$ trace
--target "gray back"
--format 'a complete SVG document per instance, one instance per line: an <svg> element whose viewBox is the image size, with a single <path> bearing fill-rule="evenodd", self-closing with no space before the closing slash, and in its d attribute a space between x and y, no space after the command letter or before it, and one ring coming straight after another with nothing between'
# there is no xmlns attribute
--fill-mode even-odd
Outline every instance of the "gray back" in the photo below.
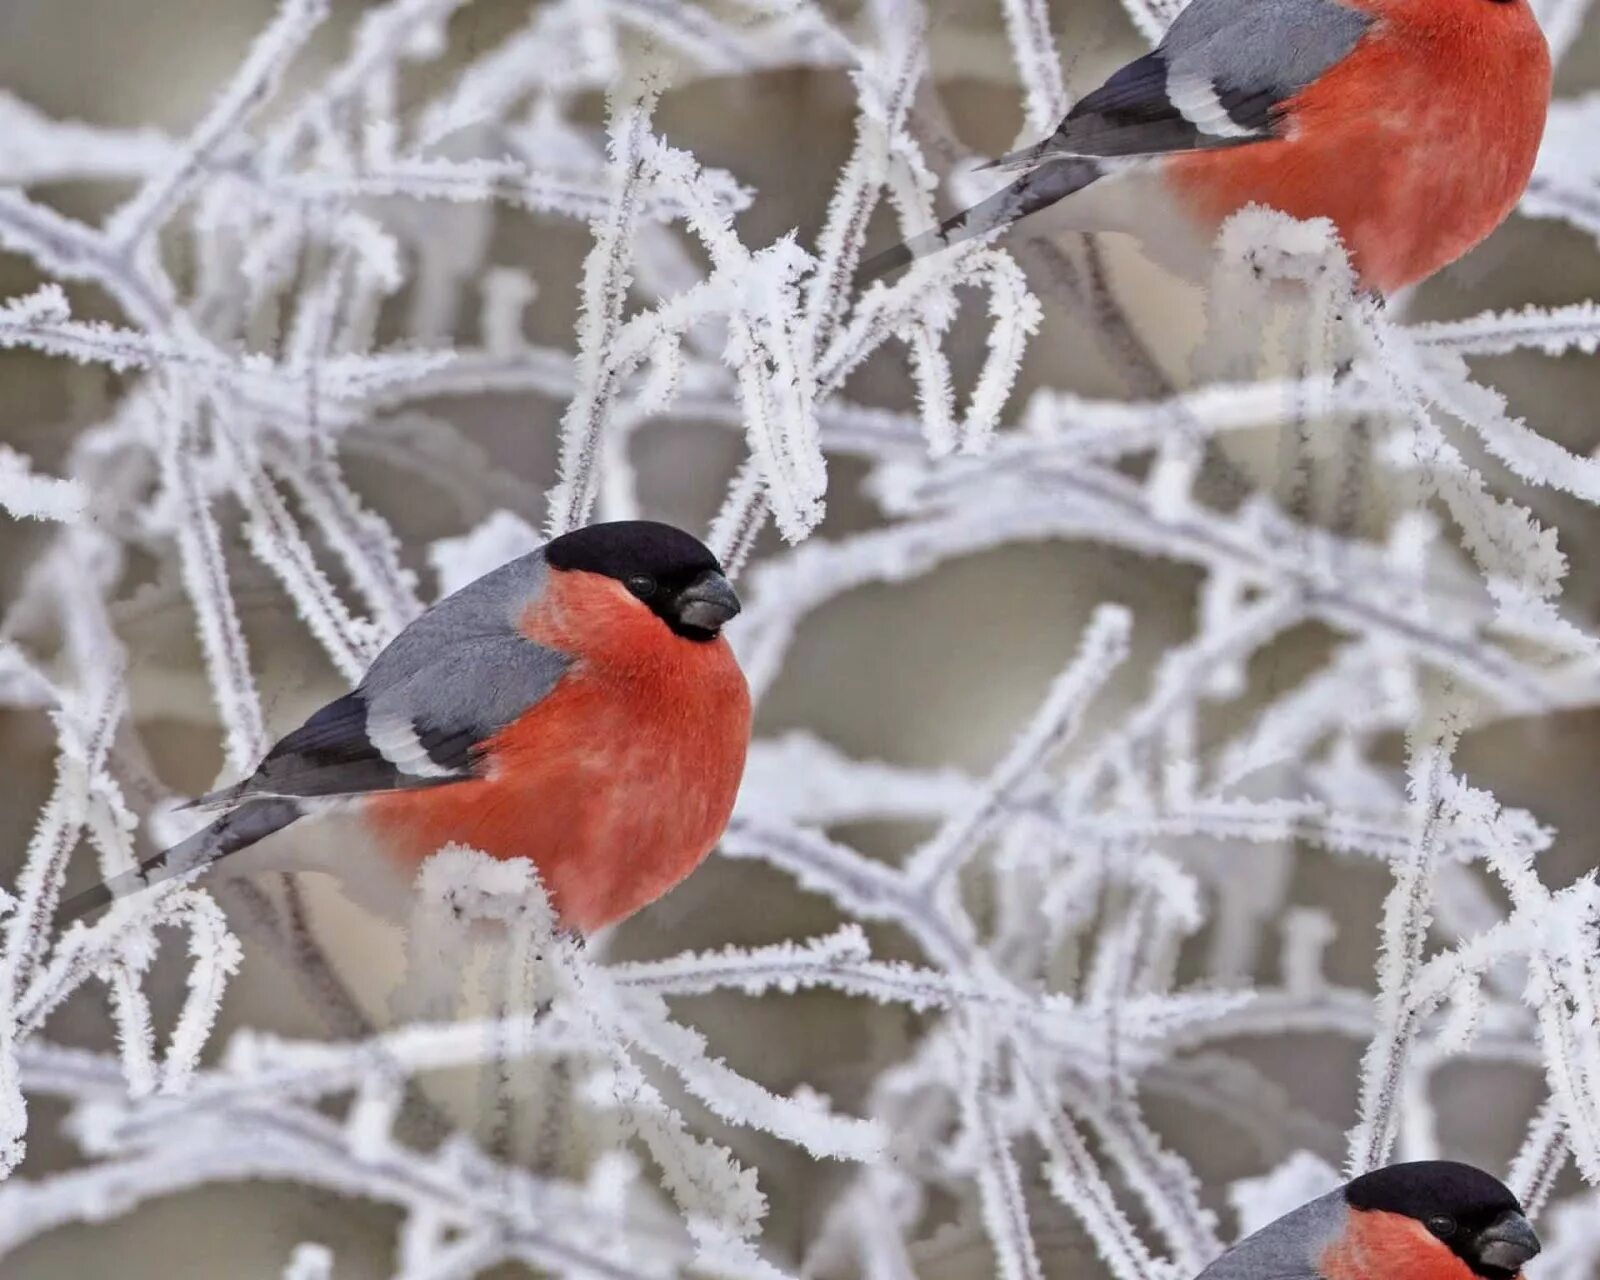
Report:
<svg viewBox="0 0 1600 1280"><path fill-rule="evenodd" d="M550 570L537 551L502 566L435 604L411 623L378 655L359 687L316 712L304 725L283 737L247 782L204 800L208 804L232 804L251 796L341 796L462 781L480 775L482 745L550 693L573 659L528 638L522 631L523 616L543 595Z"/></svg>
<svg viewBox="0 0 1600 1280"><path fill-rule="evenodd" d="M527 638L521 630L523 615L542 596L550 571L539 551L507 563L435 604L406 627L377 658L358 688L375 716L405 715L426 725L456 724L486 730L501 728L548 694L572 660Z"/></svg>
<svg viewBox="0 0 1600 1280"><path fill-rule="evenodd" d="M1352 51L1370 23L1369 16L1331 0L1195 0L1181 12L1158 48L1122 68L1075 106L1053 136L1038 146L1005 158L1012 167L1030 167L1059 156L1102 157L1148 156L1265 142L1280 135L1282 105Z"/></svg>
<svg viewBox="0 0 1600 1280"><path fill-rule="evenodd" d="M1259 1230L1219 1257L1198 1276L1195 1280L1319 1280L1318 1262L1323 1251L1346 1227L1349 1211L1342 1188L1310 1202Z"/></svg>
<svg viewBox="0 0 1600 1280"><path fill-rule="evenodd" d="M1332 0L1195 0L1177 16L1160 46L1172 76L1198 79L1209 84L1224 102L1245 94L1275 104L1294 96L1350 52L1370 24L1370 16Z"/></svg>

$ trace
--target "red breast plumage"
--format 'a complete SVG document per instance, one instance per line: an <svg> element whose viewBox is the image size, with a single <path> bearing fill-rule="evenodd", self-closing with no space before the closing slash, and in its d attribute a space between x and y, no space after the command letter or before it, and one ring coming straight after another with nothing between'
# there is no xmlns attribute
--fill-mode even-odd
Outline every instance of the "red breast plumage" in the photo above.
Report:
<svg viewBox="0 0 1600 1280"><path fill-rule="evenodd" d="M1403 1215L1377 1210L1352 1212L1346 1232L1320 1254L1318 1271L1323 1280L1372 1280L1381 1277L1397 1280L1483 1280L1465 1260L1448 1250L1421 1222Z"/></svg>

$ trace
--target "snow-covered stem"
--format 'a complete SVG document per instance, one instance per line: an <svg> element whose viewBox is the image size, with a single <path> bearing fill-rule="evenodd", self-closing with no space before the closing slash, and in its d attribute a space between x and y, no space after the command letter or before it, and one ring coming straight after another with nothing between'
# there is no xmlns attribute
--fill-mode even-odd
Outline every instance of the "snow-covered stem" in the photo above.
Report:
<svg viewBox="0 0 1600 1280"><path fill-rule="evenodd" d="M1381 929L1378 998L1379 1030L1363 1059L1359 1123L1350 1134L1347 1170L1353 1177L1388 1163L1396 1133L1397 1113L1404 1091L1407 1059L1421 1013L1414 994L1430 924L1430 904L1438 862L1438 833L1445 818L1446 782L1462 727L1455 688L1445 686L1408 743L1408 787L1414 835L1411 847L1396 863L1394 884L1385 903Z"/></svg>
<svg viewBox="0 0 1600 1280"><path fill-rule="evenodd" d="M1034 138L1047 134L1061 121L1070 105L1050 24L1049 6L1044 0L1001 0L1001 5L1025 94L1026 134Z"/></svg>
<svg viewBox="0 0 1600 1280"><path fill-rule="evenodd" d="M660 90L650 74L631 78L609 103L609 168L610 198L606 212L591 225L594 242L583 269L581 315L578 331L577 389L562 420L560 483L549 494L548 532L552 538L586 523L597 492L596 468L619 372L614 366L612 353L630 280L629 265L651 115Z"/></svg>
<svg viewBox="0 0 1600 1280"><path fill-rule="evenodd" d="M1123 609L1102 605L1095 613L1072 663L1055 681L1036 716L988 780L981 794L967 810L952 817L929 842L914 853L907 865L908 877L926 891L958 871L963 857L970 857L989 837L993 825L1021 788L1073 738L1088 706L1126 656L1132 617Z"/></svg>

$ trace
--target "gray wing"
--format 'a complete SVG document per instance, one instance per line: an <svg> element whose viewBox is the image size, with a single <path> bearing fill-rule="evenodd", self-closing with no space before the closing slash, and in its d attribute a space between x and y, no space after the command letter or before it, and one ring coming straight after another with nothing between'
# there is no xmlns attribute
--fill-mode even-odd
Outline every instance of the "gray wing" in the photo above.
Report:
<svg viewBox="0 0 1600 1280"><path fill-rule="evenodd" d="M237 786L202 798L201 805L230 805L255 796L328 797L451 783L478 777L480 749L487 740L552 691L572 659L525 637L520 628L522 617L543 593L549 569L538 551L507 564L445 598L418 617L384 649L356 689L321 709L277 744L252 776Z"/></svg>
<svg viewBox="0 0 1600 1280"><path fill-rule="evenodd" d="M1052 155L1111 157L1136 156L1236 145L1275 137L1279 108L1352 50L1372 20L1367 15L1331 0L1196 0L1181 12L1157 49L1116 72L1103 86L1082 98L1048 140L1002 162L1028 166Z"/></svg>
<svg viewBox="0 0 1600 1280"><path fill-rule="evenodd" d="M1311 1202L1273 1222L1228 1250L1202 1271L1196 1280L1321 1280L1319 1261L1326 1247L1344 1231L1349 1211L1342 1188Z"/></svg>

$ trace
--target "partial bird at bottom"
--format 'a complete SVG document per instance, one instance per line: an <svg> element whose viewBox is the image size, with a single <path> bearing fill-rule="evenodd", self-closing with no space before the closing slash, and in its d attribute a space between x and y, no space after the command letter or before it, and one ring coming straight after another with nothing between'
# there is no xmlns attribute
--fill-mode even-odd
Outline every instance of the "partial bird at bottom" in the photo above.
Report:
<svg viewBox="0 0 1600 1280"><path fill-rule="evenodd" d="M1445 1160L1395 1164L1362 1176L1280 1218L1231 1248L1203 1271L1196 1280L1518 1280L1526 1263L1540 1252L1540 1243L1515 1196L1494 1177L1471 1166Z"/></svg>

